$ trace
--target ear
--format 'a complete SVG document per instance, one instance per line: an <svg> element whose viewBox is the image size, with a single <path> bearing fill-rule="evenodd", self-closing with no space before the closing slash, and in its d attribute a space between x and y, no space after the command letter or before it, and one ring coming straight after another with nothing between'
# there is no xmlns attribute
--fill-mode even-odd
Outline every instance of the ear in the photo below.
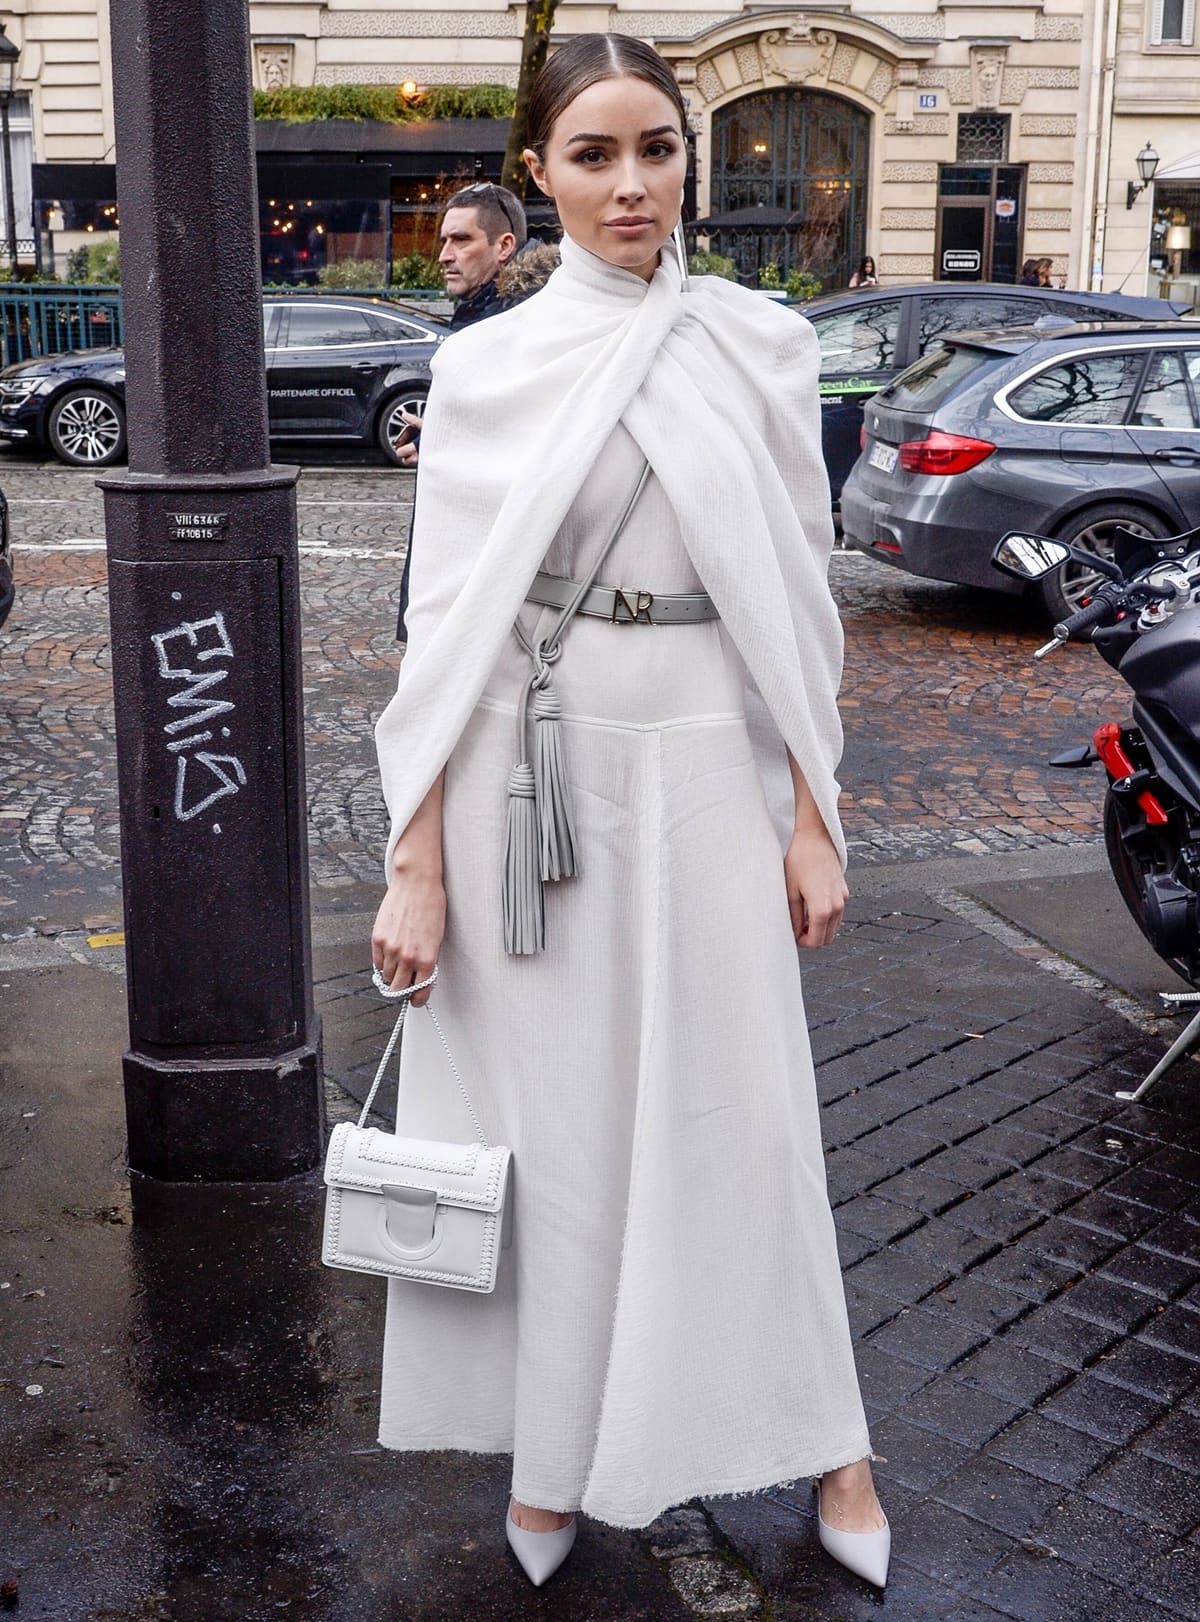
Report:
<svg viewBox="0 0 1200 1622"><path fill-rule="evenodd" d="M538 189L548 198L554 195L548 185L545 165L532 148L526 148L521 155Z"/></svg>
<svg viewBox="0 0 1200 1622"><path fill-rule="evenodd" d="M516 236L511 232L506 232L501 234L496 243L497 255L501 265L506 264L514 255L516 251Z"/></svg>

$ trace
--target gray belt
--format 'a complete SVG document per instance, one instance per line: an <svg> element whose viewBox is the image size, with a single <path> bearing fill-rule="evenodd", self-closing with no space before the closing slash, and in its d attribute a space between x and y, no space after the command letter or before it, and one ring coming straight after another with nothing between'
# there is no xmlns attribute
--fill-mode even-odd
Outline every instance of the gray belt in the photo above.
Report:
<svg viewBox="0 0 1200 1622"><path fill-rule="evenodd" d="M715 620L720 618L716 605L707 594L656 594L593 585L579 602L576 612L596 616L617 624L680 624ZM527 600L542 607L565 608L578 590L578 582L539 571L527 595Z"/></svg>

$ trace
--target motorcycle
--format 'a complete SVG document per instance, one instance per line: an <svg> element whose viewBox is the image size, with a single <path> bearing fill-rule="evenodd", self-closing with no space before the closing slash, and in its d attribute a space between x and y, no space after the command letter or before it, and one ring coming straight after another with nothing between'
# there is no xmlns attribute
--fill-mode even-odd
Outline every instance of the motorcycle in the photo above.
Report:
<svg viewBox="0 0 1200 1622"><path fill-rule="evenodd" d="M1054 626L1052 640L1034 653L1043 659L1072 640L1087 640L1129 686L1134 694L1131 723L1103 721L1090 742L1053 758L1051 766L1072 770L1102 763L1108 776L1102 823L1108 860L1123 901L1154 951L1193 987L1200 987L1200 532L1200 528L1162 541L1117 530L1111 559L1078 549L1052 538L1016 531L1005 534L993 549L992 566L1023 581L1036 582L1071 560L1102 576L1086 605ZM1200 1046L1200 1012L1136 1090L1115 1095L1135 1102L1177 1061ZM1169 1009L1200 1003L1200 991L1159 994Z"/></svg>

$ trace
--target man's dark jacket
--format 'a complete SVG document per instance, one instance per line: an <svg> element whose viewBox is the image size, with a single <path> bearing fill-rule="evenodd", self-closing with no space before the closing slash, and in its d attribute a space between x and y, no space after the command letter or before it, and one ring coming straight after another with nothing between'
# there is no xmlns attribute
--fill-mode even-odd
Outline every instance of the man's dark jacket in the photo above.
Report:
<svg viewBox="0 0 1200 1622"><path fill-rule="evenodd" d="M540 289L558 263L558 249L531 241L501 270L499 277L486 282L473 294L457 303L449 323L451 331L458 330L514 306ZM412 525L410 521L410 536L401 582L397 626L397 641L407 641L406 618L409 599L410 570L412 554Z"/></svg>

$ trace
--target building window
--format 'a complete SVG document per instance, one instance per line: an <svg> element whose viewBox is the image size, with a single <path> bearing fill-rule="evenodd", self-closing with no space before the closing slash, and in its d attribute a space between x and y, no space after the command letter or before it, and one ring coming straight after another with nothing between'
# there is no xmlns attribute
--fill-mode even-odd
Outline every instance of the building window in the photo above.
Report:
<svg viewBox="0 0 1200 1622"><path fill-rule="evenodd" d="M1194 31L1195 0L1152 0L1151 11L1151 44L1192 46Z"/></svg>
<svg viewBox="0 0 1200 1622"><path fill-rule="evenodd" d="M1010 115L990 112L976 112L958 116L956 162L961 163L1006 163L1008 159Z"/></svg>

